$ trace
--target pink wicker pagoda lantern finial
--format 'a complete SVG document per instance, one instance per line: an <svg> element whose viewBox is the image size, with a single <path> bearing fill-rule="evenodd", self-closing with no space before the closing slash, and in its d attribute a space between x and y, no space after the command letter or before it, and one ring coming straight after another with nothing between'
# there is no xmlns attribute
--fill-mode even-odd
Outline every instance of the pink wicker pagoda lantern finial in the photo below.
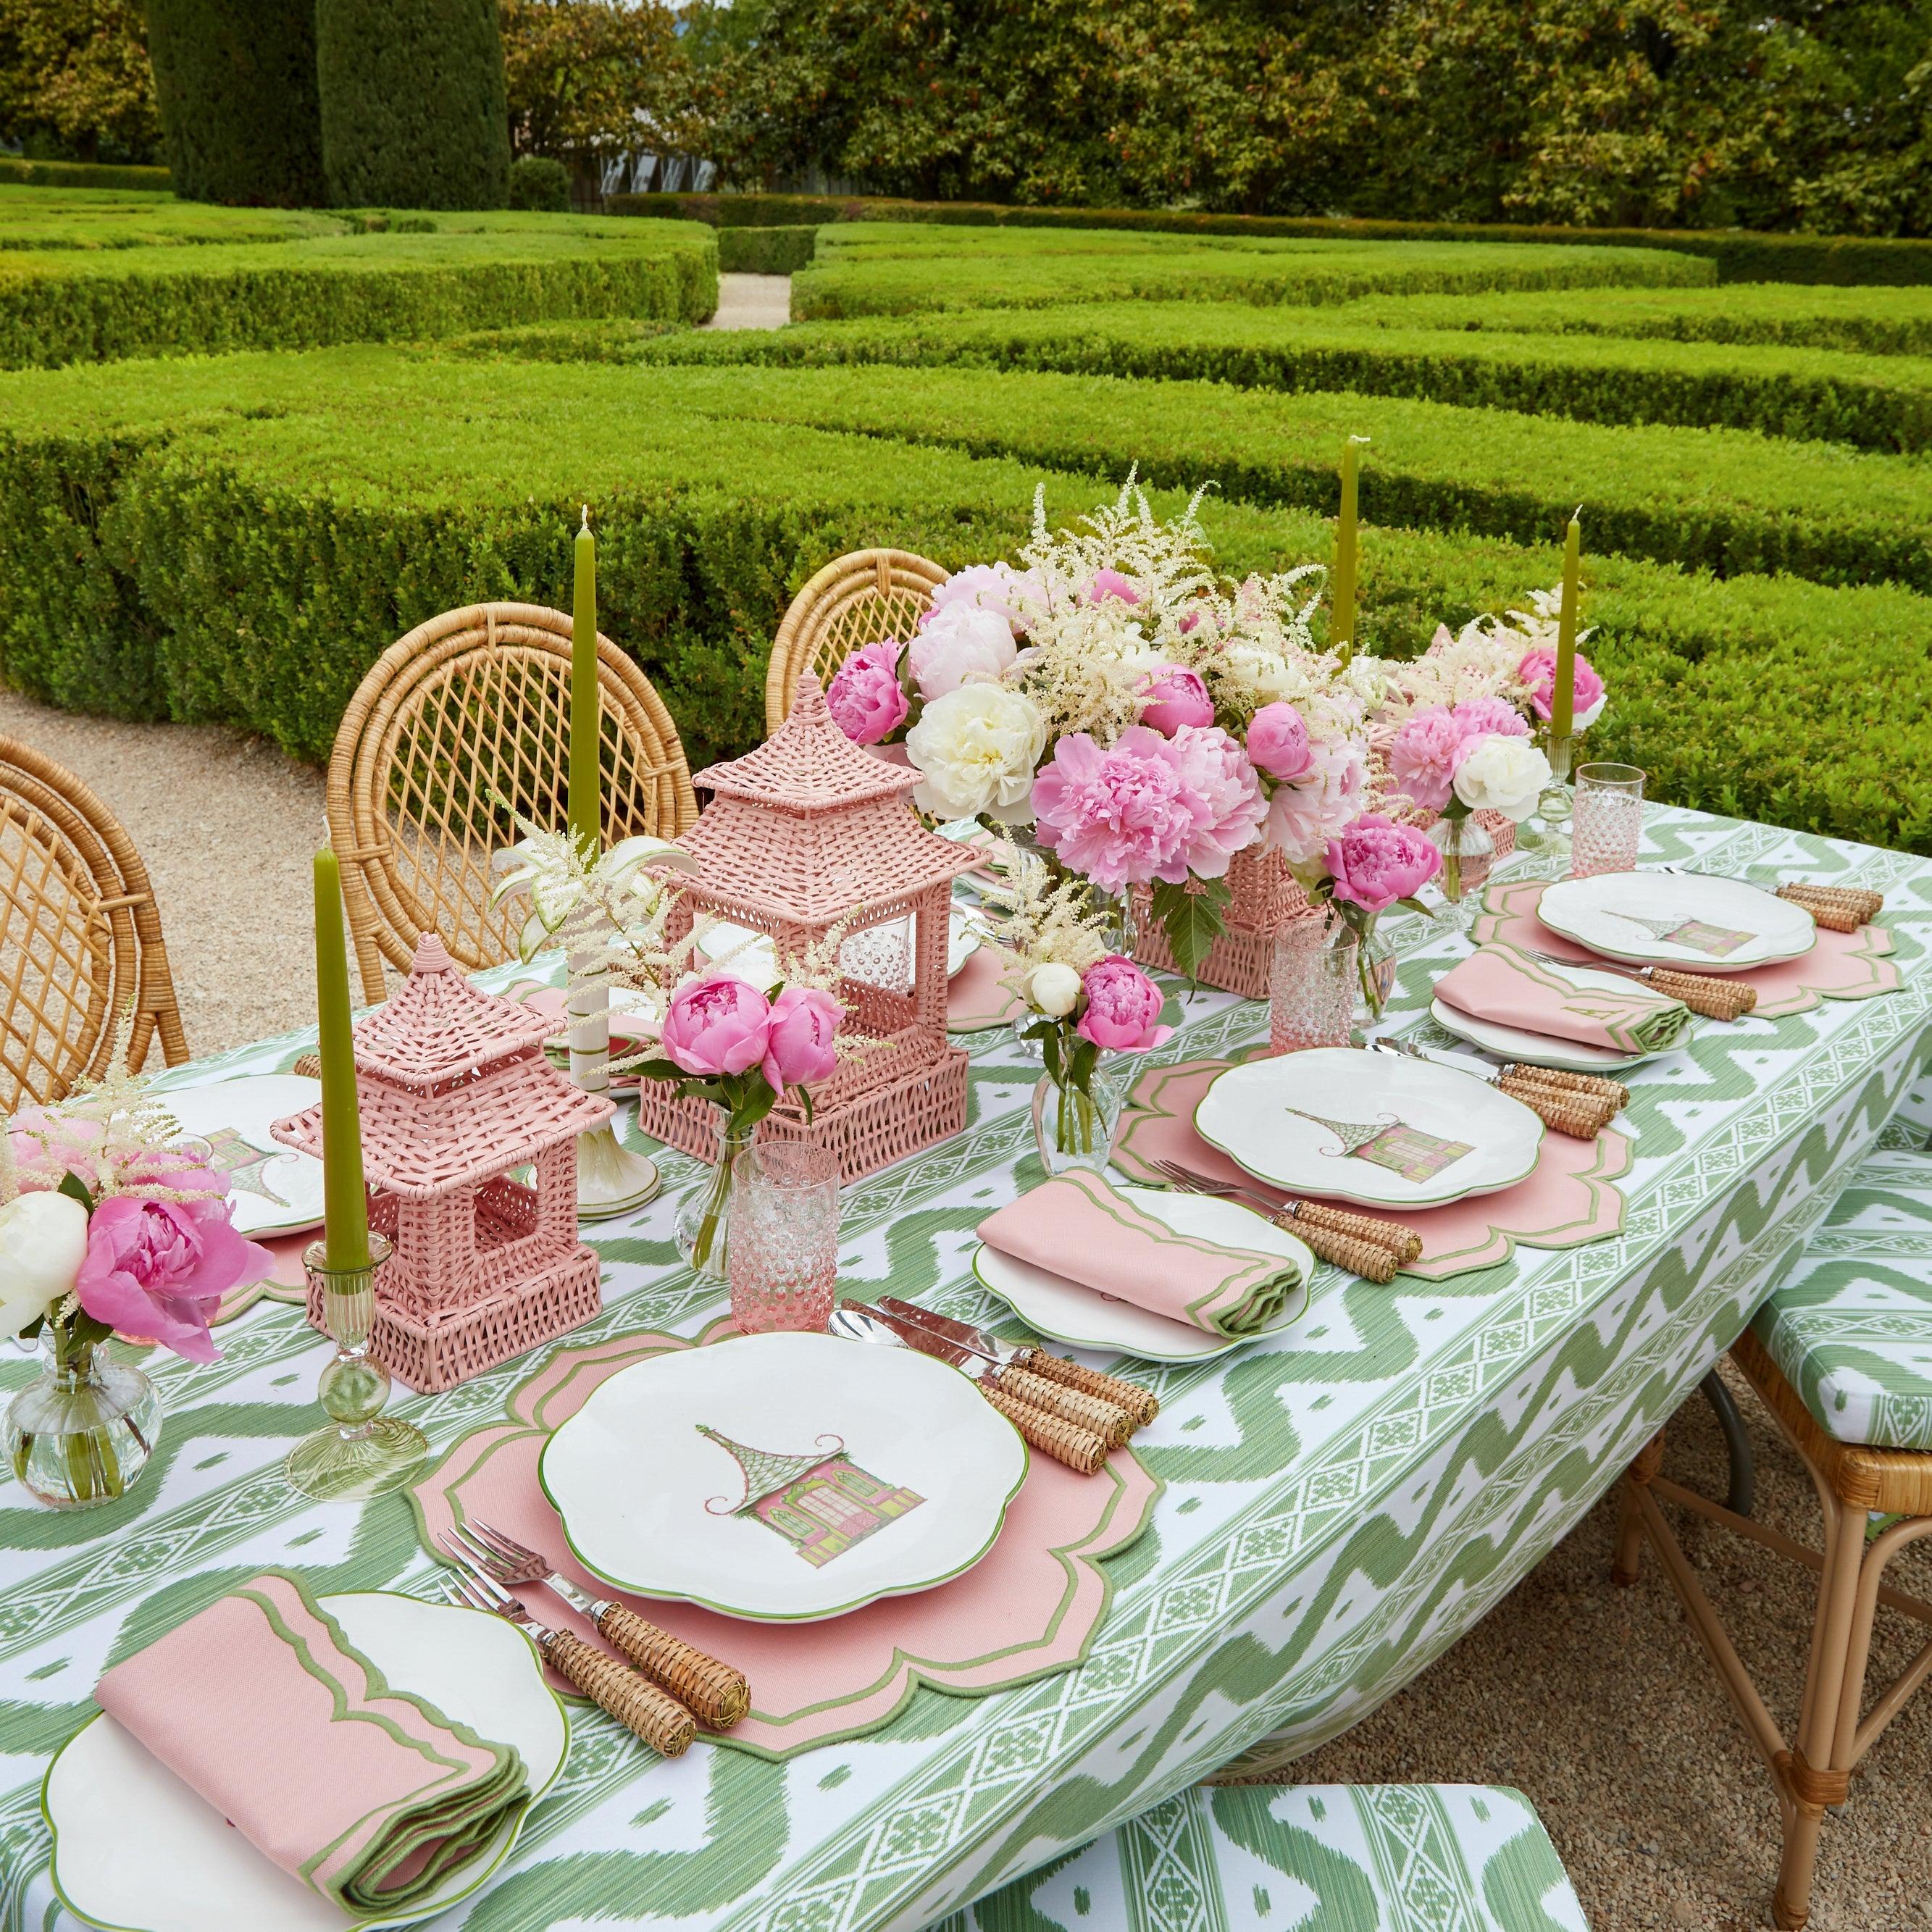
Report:
<svg viewBox="0 0 1932 1932"><path fill-rule="evenodd" d="M488 994L468 980L433 932L418 941L409 979L386 1004L355 1024L353 1037L371 1227L389 1238L394 1251L376 1272L370 1353L416 1390L442 1390L578 1324L600 1308L598 1258L577 1238L576 1136L609 1119L613 1102L580 1090L550 1064L543 1046L555 1022L528 1006ZM274 1124L278 1141L320 1156L320 1107ZM508 1178L526 1163L534 1168L533 1186ZM322 1327L316 1293L312 1288L310 1321Z"/></svg>
<svg viewBox="0 0 1932 1932"><path fill-rule="evenodd" d="M976 862L976 854L926 830L908 802L920 775L853 744L831 716L818 681L801 676L794 708L771 738L749 754L697 773L693 783L712 796L679 843L698 860L696 875L682 880L670 937L680 938L700 913L769 935L782 954L796 956L860 908L841 946L838 994L848 1009L840 1033L864 1046L813 1090L813 1120L788 1096L761 1124L760 1138L806 1140L833 1150L848 1181L959 1132L965 1123L967 1055L946 1041L946 998L952 880ZM644 1131L702 1159L715 1159L717 1138L710 1108L701 1100L673 1099L648 1080L641 1084L639 1121Z"/></svg>

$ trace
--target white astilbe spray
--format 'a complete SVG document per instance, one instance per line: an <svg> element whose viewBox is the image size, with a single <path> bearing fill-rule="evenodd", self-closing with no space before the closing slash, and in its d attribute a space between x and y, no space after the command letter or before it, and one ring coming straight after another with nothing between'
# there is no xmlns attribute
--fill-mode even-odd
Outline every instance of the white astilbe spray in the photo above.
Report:
<svg viewBox="0 0 1932 1932"><path fill-rule="evenodd" d="M1166 521L1157 519L1133 469L1114 501L1089 512L1070 528L1049 531L1046 517L1044 485L1036 488L1032 536L1021 553L1022 562L1043 586L1052 608L1084 601L1096 575L1102 569L1112 570L1130 581L1140 601L1130 608L1158 630L1178 622L1192 601L1213 588L1208 542L1197 512L1208 484L1197 490L1180 514Z"/></svg>
<svg viewBox="0 0 1932 1932"><path fill-rule="evenodd" d="M1384 725L1398 726L1417 712L1480 697L1498 697L1528 712L1529 694L1518 670L1526 654L1540 649L1556 649L1561 597L1560 588L1528 593L1529 610L1510 610L1505 618L1490 612L1478 617L1453 635L1443 626L1424 654L1412 661L1383 662L1389 688L1379 710ZM1579 645L1590 634L1579 632Z"/></svg>
<svg viewBox="0 0 1932 1932"><path fill-rule="evenodd" d="M1041 856L1004 839L990 848L988 862L994 878L982 887L981 924L1004 962L1002 980L1025 994L1026 982L1040 967L1060 964L1082 974L1108 955L1108 910L1095 905L1093 890L1086 880L1074 874L1054 884L1052 868Z"/></svg>

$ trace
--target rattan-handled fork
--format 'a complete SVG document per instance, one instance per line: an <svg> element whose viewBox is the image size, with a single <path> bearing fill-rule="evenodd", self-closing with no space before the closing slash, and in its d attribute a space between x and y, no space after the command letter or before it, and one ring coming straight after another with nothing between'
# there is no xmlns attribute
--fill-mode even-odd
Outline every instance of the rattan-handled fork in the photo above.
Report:
<svg viewBox="0 0 1932 1932"><path fill-rule="evenodd" d="M508 1586L540 1585L594 1624L602 1635L626 1654L638 1668L712 1729L728 1730L745 1716L751 1708L748 1682L739 1671L664 1631L619 1602L596 1597L552 1568L545 1556L484 1522L455 1525L438 1539L473 1568L484 1568L497 1582Z"/></svg>
<svg viewBox="0 0 1932 1932"><path fill-rule="evenodd" d="M667 1758L682 1755L696 1736L696 1721L691 1713L629 1665L568 1631L550 1628L531 1616L519 1601L478 1571L444 1579L452 1600L466 1607L494 1613L518 1625L531 1637L545 1661L582 1694Z"/></svg>
<svg viewBox="0 0 1932 1932"><path fill-rule="evenodd" d="M1278 1205L1256 1190L1209 1180L1174 1162L1157 1159L1150 1163L1177 1191L1232 1198L1255 1209L1272 1223L1294 1233L1318 1257L1380 1285L1391 1282L1400 1263L1418 1258L1422 1244L1413 1232L1292 1198Z"/></svg>
<svg viewBox="0 0 1932 1932"><path fill-rule="evenodd" d="M1520 949L1528 956L1542 962L1568 968L1605 972L1634 980L1664 996L1673 999L1701 1016L1730 1022L1742 1018L1754 1008L1759 998L1756 988L1737 978L1654 966L1638 966L1595 957L1582 962L1528 946Z"/></svg>

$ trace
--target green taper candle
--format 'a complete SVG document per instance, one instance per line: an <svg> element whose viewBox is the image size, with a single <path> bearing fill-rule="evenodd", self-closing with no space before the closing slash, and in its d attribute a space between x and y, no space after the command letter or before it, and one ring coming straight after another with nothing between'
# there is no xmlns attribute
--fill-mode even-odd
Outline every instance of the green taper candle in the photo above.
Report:
<svg viewBox="0 0 1932 1932"><path fill-rule="evenodd" d="M338 862L332 848L326 845L316 853L314 864L314 906L325 1199L325 1236L328 1268L333 1271L367 1268L370 1262L368 1214L351 1024L350 988Z"/></svg>
<svg viewBox="0 0 1932 1932"><path fill-rule="evenodd" d="M601 835L599 754L600 709L598 674L595 541L589 526L587 505L584 507L582 524L574 541L572 662L570 700L568 812L571 830L580 848L593 849Z"/></svg>
<svg viewBox="0 0 1932 1932"><path fill-rule="evenodd" d="M1553 738L1568 739L1573 733L1574 673L1580 557L1580 507L1567 526L1559 614L1557 649L1551 704L1550 732Z"/></svg>
<svg viewBox="0 0 1932 1932"><path fill-rule="evenodd" d="M1358 471L1358 446L1368 439L1351 436L1345 442L1342 454L1340 506L1336 536L1333 586L1330 648L1351 655L1356 640L1357 616Z"/></svg>

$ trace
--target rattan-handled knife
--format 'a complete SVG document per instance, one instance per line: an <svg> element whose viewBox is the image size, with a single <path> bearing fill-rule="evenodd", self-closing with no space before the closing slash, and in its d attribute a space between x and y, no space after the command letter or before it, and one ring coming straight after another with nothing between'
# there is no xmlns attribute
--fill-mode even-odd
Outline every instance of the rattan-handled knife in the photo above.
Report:
<svg viewBox="0 0 1932 1932"><path fill-rule="evenodd" d="M1011 1343L991 1333L894 1296L881 1296L880 1309L991 1359L1002 1369L1018 1368L1126 1411L1136 1431L1150 1424L1159 1413L1158 1397L1138 1384L1058 1357L1033 1345Z"/></svg>

